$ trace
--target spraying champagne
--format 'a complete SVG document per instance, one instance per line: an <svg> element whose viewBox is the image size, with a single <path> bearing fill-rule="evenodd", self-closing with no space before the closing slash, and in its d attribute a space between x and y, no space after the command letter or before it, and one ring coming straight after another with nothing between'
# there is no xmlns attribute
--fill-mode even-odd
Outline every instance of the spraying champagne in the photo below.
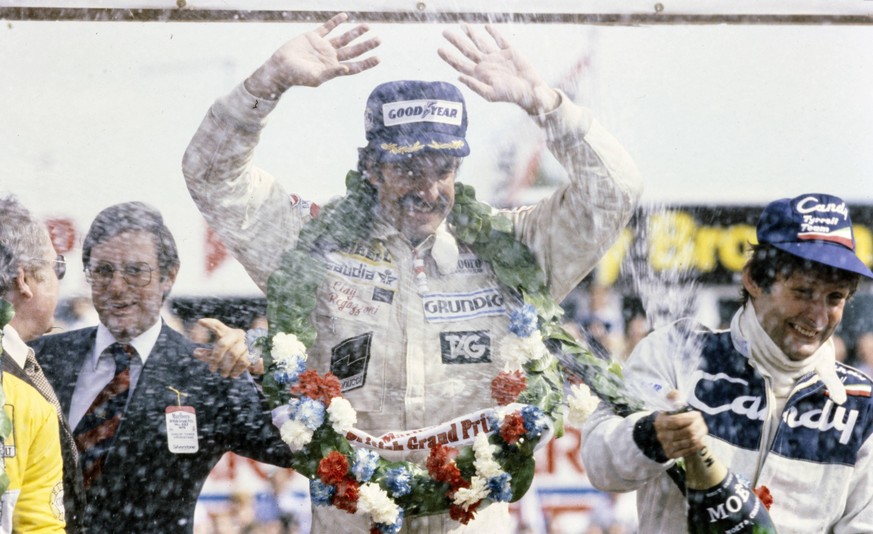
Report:
<svg viewBox="0 0 873 534"><path fill-rule="evenodd" d="M771 534L776 532L767 510L748 483L729 470L708 448L704 447L697 453L685 457L686 478L687 520L689 534Z"/></svg>

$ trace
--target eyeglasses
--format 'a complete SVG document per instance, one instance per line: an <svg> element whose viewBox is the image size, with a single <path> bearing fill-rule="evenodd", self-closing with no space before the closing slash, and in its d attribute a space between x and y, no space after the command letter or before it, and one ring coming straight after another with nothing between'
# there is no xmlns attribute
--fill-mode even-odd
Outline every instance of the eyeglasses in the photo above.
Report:
<svg viewBox="0 0 873 534"><path fill-rule="evenodd" d="M64 278L66 271L66 263L64 255L57 255L55 260L47 260L39 258L30 258L30 261L36 262L47 263L52 263L52 268L56 275L59 281Z"/></svg>
<svg viewBox="0 0 873 534"><path fill-rule="evenodd" d="M138 262L125 265L119 268L107 263L101 263L91 268L85 268L86 278L91 285L101 287L108 286L112 281L116 272L120 273L125 282L129 285L137 287L143 287L150 284L153 268L146 263L142 262Z"/></svg>

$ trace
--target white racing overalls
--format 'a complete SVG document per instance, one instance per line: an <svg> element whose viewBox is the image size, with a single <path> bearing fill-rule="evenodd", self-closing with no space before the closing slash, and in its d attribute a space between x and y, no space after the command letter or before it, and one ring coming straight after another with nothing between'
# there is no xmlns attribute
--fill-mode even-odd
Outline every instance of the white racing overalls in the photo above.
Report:
<svg viewBox="0 0 873 534"><path fill-rule="evenodd" d="M507 301L489 265L462 246L441 271L430 254L433 237L414 249L397 230L377 219L370 240L326 256L327 278L319 289L313 318L318 334L316 345L310 348L308 366L322 372L331 371L341 379L345 395L357 412L358 428L373 435L434 425L466 413L495 405L490 394L490 382L504 366L497 349L507 330ZM537 205L505 212L513 220L516 236L531 248L545 273L551 295L560 301L591 271L628 222L641 195L641 183L635 165L617 141L587 111L564 98L560 108L541 119L551 150L570 175L570 182ZM251 163L266 118L277 102L255 99L242 85L213 104L185 153L183 168L190 194L209 223L262 290L284 251L295 246L302 226L311 218L311 205L287 194L274 178ZM333 508L315 507L312 532L368 531L368 520ZM462 526L445 515L405 520L405 532L462 532ZM467 529L501 531L509 517L504 503L481 510ZM416 285L413 262L416 257L423 261L427 281ZM421 461L427 452L410 452L410 459ZM454 242L443 226L438 233Z"/></svg>

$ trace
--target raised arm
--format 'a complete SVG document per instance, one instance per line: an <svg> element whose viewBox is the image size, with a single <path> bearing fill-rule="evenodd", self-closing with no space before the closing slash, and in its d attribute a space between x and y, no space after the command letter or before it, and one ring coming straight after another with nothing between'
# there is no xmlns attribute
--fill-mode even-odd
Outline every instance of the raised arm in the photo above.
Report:
<svg viewBox="0 0 873 534"><path fill-rule="evenodd" d="M379 38L368 36L368 26L359 25L334 37L329 35L349 17L340 13L313 30L293 38L284 44L229 94L217 100L209 110L186 150L182 166L187 185L193 200L209 224L259 287L266 292L268 277L278 265L284 251L295 245L298 233L310 216L310 205L292 198L269 173L253 165L254 153L269 114L275 108L281 95L293 86L318 86L336 77L356 74L376 66L379 58L361 56L379 46ZM307 173L303 167L296 177L302 182Z"/></svg>
<svg viewBox="0 0 873 534"><path fill-rule="evenodd" d="M376 36L354 45L354 41L369 31L369 26L362 24L332 38L327 37L333 30L348 19L348 14L340 13L315 29L295 37L284 44L246 80L245 87L252 95L262 98L276 99L289 88L293 86L317 87L336 77L356 74L374 67L380 62L376 56L359 59L362 55L379 46L380 42Z"/></svg>
<svg viewBox="0 0 873 534"><path fill-rule="evenodd" d="M459 80L489 102L507 102L516 104L533 116L554 111L561 102L560 94L543 81L536 69L491 25L485 25L488 36L476 31L468 25L462 25L462 34L456 31L447 30L442 34L456 48L440 48L438 52L439 56L461 74ZM458 51L464 58L458 57Z"/></svg>
<svg viewBox="0 0 873 534"><path fill-rule="evenodd" d="M488 101L516 103L545 131L549 149L566 171L571 181L535 206L524 207L505 212L513 220L516 235L531 248L545 274L552 297L560 301L593 269L626 226L638 204L642 190L642 181L633 161L621 145L595 118L591 111L574 103L561 92L549 86L530 63L491 26L486 25L483 32L464 25L460 31L445 31L444 36L454 46L439 49L439 56L461 74L459 80Z"/></svg>

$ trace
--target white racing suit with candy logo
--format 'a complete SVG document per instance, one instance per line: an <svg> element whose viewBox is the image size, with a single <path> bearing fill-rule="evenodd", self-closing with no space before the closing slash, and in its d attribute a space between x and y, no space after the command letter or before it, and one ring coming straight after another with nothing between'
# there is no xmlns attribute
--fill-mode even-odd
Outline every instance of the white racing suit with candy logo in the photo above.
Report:
<svg viewBox="0 0 873 534"><path fill-rule="evenodd" d="M328 276L319 289L313 318L318 334L316 345L310 348L308 366L321 372L332 371L342 381L343 393L357 411L358 428L374 436L435 425L495 404L490 395L490 382L504 366L497 349L508 328L507 309L514 305L501 290L489 265L463 246L444 255L439 268L431 254L435 236L415 248L395 229L377 218L369 239L322 256ZM506 212L513 222L516 236L531 248L544 272L552 295L560 301L589 273L625 227L638 203L641 185L635 165L619 144L590 115L565 97L561 106L541 120L552 151L570 175L570 182L538 205ZM277 102L256 99L241 86L213 105L187 149L182 167L193 199L210 224L262 290L284 251L296 245L298 234L313 212L308 204L289 197L274 178L250 163L267 116ZM313 532L367 531L366 518L318 506L314 510ZM405 520L404 531L449 532L461 526L444 515ZM480 512L467 528L504 530L507 521L506 506L493 505ZM419 461L427 456L420 442L404 442L409 458ZM414 260L423 261L424 277L416 283ZM455 242L443 225L438 231L440 239ZM466 429L472 434L482 425Z"/></svg>
<svg viewBox="0 0 873 534"><path fill-rule="evenodd" d="M770 383L749 363L745 342L735 323L730 330L715 332L685 320L655 331L637 346L624 369L624 376L642 392L651 392L655 397L675 388L692 409L700 410L708 427L710 449L730 470L749 481L752 487L766 486L774 499L768 513L780 534L860 533L873 531L873 407L870 378L851 367L835 362L837 377L844 383L848 399L841 406L834 403L818 375L813 371L797 380L773 432ZM645 455L633 439L634 425L650 412L641 412L622 419L603 406L584 425L582 459L591 482L600 489L619 492L636 490L640 533L686 533L685 499L665 471L674 462L659 463ZM725 515L729 509L711 509L708 513Z"/></svg>

